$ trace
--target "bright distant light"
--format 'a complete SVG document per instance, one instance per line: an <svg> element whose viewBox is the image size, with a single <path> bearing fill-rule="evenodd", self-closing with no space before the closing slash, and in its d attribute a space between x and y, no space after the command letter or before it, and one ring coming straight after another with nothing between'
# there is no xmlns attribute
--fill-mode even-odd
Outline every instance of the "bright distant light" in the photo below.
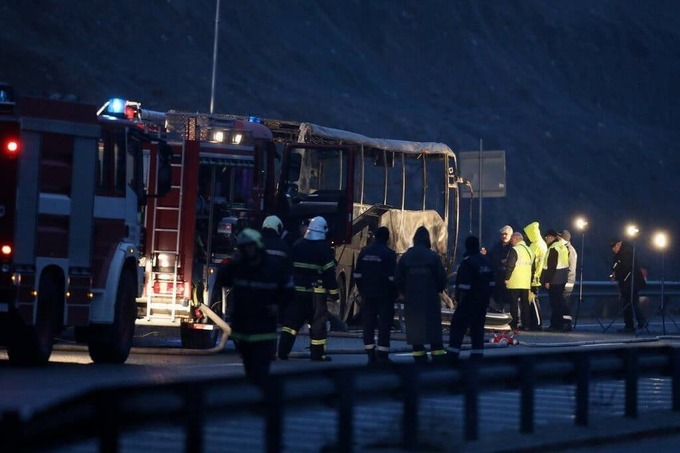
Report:
<svg viewBox="0 0 680 453"><path fill-rule="evenodd" d="M216 131L215 130L213 137L214 141L219 142L223 142L224 140L224 132L220 130Z"/></svg>
<svg viewBox="0 0 680 453"><path fill-rule="evenodd" d="M661 250L665 249L666 248L668 244L668 240L667 235L663 232L658 232L654 235L653 239L653 243L655 247Z"/></svg>
<svg viewBox="0 0 680 453"><path fill-rule="evenodd" d="M588 222L585 218L581 217L579 217L575 219L574 224L577 229L581 231L582 231L588 226Z"/></svg>
<svg viewBox="0 0 680 453"><path fill-rule="evenodd" d="M243 137L242 134L238 133L237 133L232 136L232 140L233 144L240 144Z"/></svg>
<svg viewBox="0 0 680 453"><path fill-rule="evenodd" d="M639 232L639 230L637 226L632 224L626 227L626 234L631 238L636 236Z"/></svg>
<svg viewBox="0 0 680 453"><path fill-rule="evenodd" d="M2 245L1 249L1 253L4 255L10 255L12 252L12 247L9 245Z"/></svg>

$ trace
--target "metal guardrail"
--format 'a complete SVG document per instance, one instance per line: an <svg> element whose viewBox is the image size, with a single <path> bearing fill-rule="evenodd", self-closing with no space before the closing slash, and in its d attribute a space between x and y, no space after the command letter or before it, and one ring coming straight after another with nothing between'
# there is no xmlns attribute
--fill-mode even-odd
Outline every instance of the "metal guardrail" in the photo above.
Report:
<svg viewBox="0 0 680 453"><path fill-rule="evenodd" d="M274 453L282 450L284 418L287 409L322 403L332 407L337 413L336 450L343 452L352 451L354 442L353 416L354 406L368 398L390 398L402 401L401 447L411 451L419 447L419 401L423 395L440 392L462 395L464 399L463 432L465 442L479 439L479 399L482 392L500 389L518 389L520 393L520 433L534 432L535 391L537 386L554 383L576 385L575 424L589 426L589 386L592 380L623 379L625 388L625 417L638 417L638 381L641 376L663 376L672 378L672 410L680 413L680 348L646 343L642 344L517 356L492 356L479 361L463 360L458 367L446 366L418 367L412 364L396 364L380 369L360 367L313 370L278 376L261 389L249 384L242 378L228 378L160 384L137 385L95 390L24 417L17 411L5 411L0 418L0 435L5 452L38 451L97 438L101 452L119 452L121 435L126 432L160 425L180 426L185 432L185 452L200 452L204 450L204 422L211 416L237 416L244 413L258 413L265 421L266 450Z"/></svg>

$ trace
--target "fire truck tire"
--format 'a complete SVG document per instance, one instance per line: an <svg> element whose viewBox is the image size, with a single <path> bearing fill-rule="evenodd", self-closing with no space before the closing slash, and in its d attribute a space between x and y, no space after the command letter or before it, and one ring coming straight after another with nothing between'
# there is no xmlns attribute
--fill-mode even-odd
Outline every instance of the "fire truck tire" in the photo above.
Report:
<svg viewBox="0 0 680 453"><path fill-rule="evenodd" d="M58 285L52 275L46 274L41 277L38 289L37 311L36 324L29 327L19 320L16 328L10 339L7 350L9 359L12 364L26 366L42 365L48 362L53 349L54 341L60 327L60 306Z"/></svg>
<svg viewBox="0 0 680 453"><path fill-rule="evenodd" d="M124 363L127 359L133 342L136 314L136 284L134 272L126 268L122 273L118 286L114 311L114 320L112 324L90 324L89 329L89 350L91 359L96 363Z"/></svg>

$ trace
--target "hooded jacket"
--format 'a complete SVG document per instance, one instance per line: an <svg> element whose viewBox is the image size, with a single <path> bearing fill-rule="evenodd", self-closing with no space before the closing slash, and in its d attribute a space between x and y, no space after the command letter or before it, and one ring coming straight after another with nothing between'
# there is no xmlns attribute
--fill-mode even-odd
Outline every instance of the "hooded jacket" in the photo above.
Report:
<svg viewBox="0 0 680 453"><path fill-rule="evenodd" d="M439 255L430 249L429 231L424 227L419 227L415 232L413 240L414 245L403 254L397 264L396 282L398 288L404 297L405 319L407 331L406 335L408 344L425 344L442 343L441 312L441 305L439 294L446 288L446 273Z"/></svg>
<svg viewBox="0 0 680 453"><path fill-rule="evenodd" d="M537 287L541 285L541 275L543 270L543 266L548 247L545 241L541 235L538 222L533 222L523 228L525 233L530 242L529 248L533 251L535 256L534 263L534 273L532 281L532 287Z"/></svg>

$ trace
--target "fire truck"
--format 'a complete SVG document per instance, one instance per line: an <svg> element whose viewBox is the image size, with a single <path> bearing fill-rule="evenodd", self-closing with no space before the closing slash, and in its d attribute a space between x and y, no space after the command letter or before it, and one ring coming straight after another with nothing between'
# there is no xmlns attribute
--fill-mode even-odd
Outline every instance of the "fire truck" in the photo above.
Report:
<svg viewBox="0 0 680 453"><path fill-rule="evenodd" d="M136 315L135 299L142 292L143 276L141 264L144 235L142 217L146 203L170 190L171 149L162 139L145 133L135 123L120 115L98 115L96 106L37 98L15 98L11 87L0 83L0 344L6 346L10 362L17 364L39 364L47 362L52 352L55 338L64 327L71 326L86 333L91 359L99 363L123 363L127 358L132 345ZM149 194L144 185L144 173L150 162L156 173L153 193ZM155 160L147 159L153 148Z"/></svg>
<svg viewBox="0 0 680 453"><path fill-rule="evenodd" d="M144 292L138 299L138 325L180 326L182 347L201 349L214 347L218 335L214 323L202 312L200 305L206 301L216 268L234 253L235 237L243 227L259 228L266 214L274 204L276 151L270 130L254 117L238 117L234 115L190 113L172 110L161 112L144 109L139 102L118 100L127 117L149 133L168 143L172 150L173 159L171 163L172 183L169 193L162 198L149 198L144 214L144 220L147 242L141 261L144 271ZM151 146L146 176L148 187L154 187L157 173L154 168L156 149ZM210 307L224 319L228 314L225 298L219 298Z"/></svg>

